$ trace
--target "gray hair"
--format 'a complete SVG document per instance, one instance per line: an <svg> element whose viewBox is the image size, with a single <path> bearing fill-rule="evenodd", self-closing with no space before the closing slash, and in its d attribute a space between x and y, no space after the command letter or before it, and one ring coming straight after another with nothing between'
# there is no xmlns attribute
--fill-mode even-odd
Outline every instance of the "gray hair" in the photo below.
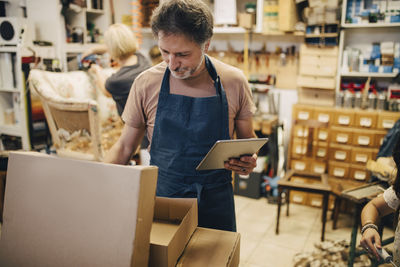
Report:
<svg viewBox="0 0 400 267"><path fill-rule="evenodd" d="M211 11L205 3L201 0L166 0L161 2L161 3L154 11L151 18L151 26L153 34L157 37L159 32L162 31L168 34L184 34L186 37L200 45L204 43L212 37L213 33L213 16Z"/></svg>

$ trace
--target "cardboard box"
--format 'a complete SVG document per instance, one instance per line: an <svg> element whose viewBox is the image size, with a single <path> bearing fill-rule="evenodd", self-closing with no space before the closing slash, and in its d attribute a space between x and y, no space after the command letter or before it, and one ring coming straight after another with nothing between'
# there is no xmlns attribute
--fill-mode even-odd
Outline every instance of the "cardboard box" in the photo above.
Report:
<svg viewBox="0 0 400 267"><path fill-rule="evenodd" d="M184 249L197 226L198 222L197 199L189 198L167 198L157 197L156 200L154 210L154 218L151 230L150 239L150 252L149 267L170 267L175 266Z"/></svg>
<svg viewBox="0 0 400 267"><path fill-rule="evenodd" d="M75 266L148 266L150 232L153 216L157 175L157 167L126 166L61 158L33 152L10 153L8 166L5 199L4 219L0 242L0 266Z"/></svg>
<svg viewBox="0 0 400 267"><path fill-rule="evenodd" d="M240 254L240 233L217 230L198 227L191 238L182 256L179 260L177 267L202 267L206 266L231 267L235 267L239 266Z"/></svg>

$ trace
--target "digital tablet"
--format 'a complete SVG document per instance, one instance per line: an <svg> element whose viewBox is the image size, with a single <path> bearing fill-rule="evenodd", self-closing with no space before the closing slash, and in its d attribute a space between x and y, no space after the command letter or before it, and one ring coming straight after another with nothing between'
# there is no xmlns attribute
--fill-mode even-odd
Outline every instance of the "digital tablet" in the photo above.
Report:
<svg viewBox="0 0 400 267"><path fill-rule="evenodd" d="M250 139L243 139L221 140L217 141L212 147L196 168L196 170L201 170L224 169L224 162L229 160L231 158L238 158L244 155L252 155L258 151L268 140L268 138L252 138Z"/></svg>

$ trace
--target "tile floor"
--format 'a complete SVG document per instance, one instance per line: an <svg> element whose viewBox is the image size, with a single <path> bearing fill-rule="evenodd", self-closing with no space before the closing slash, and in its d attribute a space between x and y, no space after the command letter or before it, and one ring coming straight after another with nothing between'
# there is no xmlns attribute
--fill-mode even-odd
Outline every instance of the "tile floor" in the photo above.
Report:
<svg viewBox="0 0 400 267"><path fill-rule="evenodd" d="M296 253L313 251L315 243L320 242L321 230L322 225L321 220L322 209L302 205L290 204L290 212L289 217L286 217L286 207L282 205L280 223L280 235L275 235L277 205L268 203L265 197L257 200L239 196L235 196L237 223L237 230L241 233L240 262L240 267L289 267L293 266L292 258ZM328 213L325 236L325 240L345 240L349 242L351 237L352 217L346 214L340 214L336 230L332 230L332 221L330 218L331 212ZM384 238L387 236L393 236L393 230L384 228ZM359 243L360 234L358 235L357 246Z"/></svg>

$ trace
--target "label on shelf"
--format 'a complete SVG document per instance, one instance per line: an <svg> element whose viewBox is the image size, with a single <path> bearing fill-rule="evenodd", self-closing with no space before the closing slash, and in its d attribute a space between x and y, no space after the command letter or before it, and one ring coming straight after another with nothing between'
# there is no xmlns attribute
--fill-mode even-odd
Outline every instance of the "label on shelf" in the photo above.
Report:
<svg viewBox="0 0 400 267"><path fill-rule="evenodd" d="M333 172L334 176L339 177L344 177L345 171L344 169L340 168L335 168Z"/></svg>
<svg viewBox="0 0 400 267"><path fill-rule="evenodd" d="M294 167L296 171L297 170L300 171L304 171L306 166L305 167L305 163L303 162L296 162Z"/></svg>
<svg viewBox="0 0 400 267"><path fill-rule="evenodd" d="M348 141L348 137L350 137L346 134L338 134L336 138L336 141L339 143L347 143Z"/></svg>
<svg viewBox="0 0 400 267"><path fill-rule="evenodd" d="M372 123L372 119L370 118L361 118L360 121L360 125L364 127L371 127Z"/></svg>
<svg viewBox="0 0 400 267"><path fill-rule="evenodd" d="M347 153L344 151L336 151L334 155L334 158L338 160L345 160L347 156Z"/></svg>
<svg viewBox="0 0 400 267"><path fill-rule="evenodd" d="M316 155L318 157L325 157L326 155L326 149L324 148L318 148Z"/></svg>
<svg viewBox="0 0 400 267"><path fill-rule="evenodd" d="M322 131L320 131L318 135L318 139L321 140L327 140L328 134L328 132Z"/></svg>
<svg viewBox="0 0 400 267"><path fill-rule="evenodd" d="M370 143L370 137L368 136L359 136L357 141L359 145L369 145Z"/></svg>
<svg viewBox="0 0 400 267"><path fill-rule="evenodd" d="M391 129L394 125L395 121L390 119L387 119L383 120L382 124L385 129Z"/></svg>
<svg viewBox="0 0 400 267"><path fill-rule="evenodd" d="M339 115L338 122L340 125L349 125L350 121L350 117L348 116L342 116L344 115L340 116Z"/></svg>
<svg viewBox="0 0 400 267"><path fill-rule="evenodd" d="M354 176L355 179L358 180L365 180L366 178L366 173L363 171L355 171Z"/></svg>
<svg viewBox="0 0 400 267"><path fill-rule="evenodd" d="M318 121L324 123L328 123L329 121L329 114L319 114L318 119Z"/></svg>
<svg viewBox="0 0 400 267"><path fill-rule="evenodd" d="M323 174L325 171L325 170L324 166L320 165L316 165L314 168L314 172L319 174Z"/></svg>
<svg viewBox="0 0 400 267"><path fill-rule="evenodd" d="M355 158L356 162L366 163L368 159L368 156L365 154L357 154Z"/></svg>
<svg viewBox="0 0 400 267"><path fill-rule="evenodd" d="M301 111L298 113L298 119L303 120L308 120L309 118L310 113L309 112Z"/></svg>

